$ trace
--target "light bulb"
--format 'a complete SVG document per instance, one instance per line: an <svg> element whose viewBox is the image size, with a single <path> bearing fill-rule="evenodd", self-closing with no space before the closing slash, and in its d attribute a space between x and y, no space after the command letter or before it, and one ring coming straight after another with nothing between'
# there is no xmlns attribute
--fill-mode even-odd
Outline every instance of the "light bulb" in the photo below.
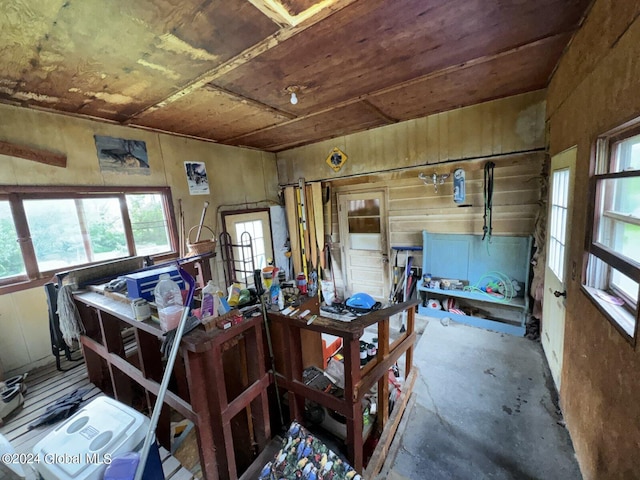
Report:
<svg viewBox="0 0 640 480"><path fill-rule="evenodd" d="M290 100L291 104L296 105L298 103L298 99L296 93L292 91Z"/></svg>

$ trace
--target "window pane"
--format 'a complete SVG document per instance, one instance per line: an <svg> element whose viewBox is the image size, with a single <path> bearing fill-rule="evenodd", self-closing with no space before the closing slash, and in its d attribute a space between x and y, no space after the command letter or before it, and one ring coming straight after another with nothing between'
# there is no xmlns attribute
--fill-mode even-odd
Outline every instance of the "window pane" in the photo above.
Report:
<svg viewBox="0 0 640 480"><path fill-rule="evenodd" d="M162 195L158 194L128 194L126 197L136 250L136 254L142 256L171 251L168 228L168 223L166 219L163 204Z"/></svg>
<svg viewBox="0 0 640 480"><path fill-rule="evenodd" d="M599 182L601 203L599 207L601 216L597 231L598 242L636 261L640 261L640 217L640 177L629 177L603 180Z"/></svg>
<svg viewBox="0 0 640 480"><path fill-rule="evenodd" d="M566 227L567 217L569 169L554 171L552 179L552 203L550 211L549 247L548 266L560 281L564 281L564 246L566 242Z"/></svg>
<svg viewBox="0 0 640 480"><path fill-rule="evenodd" d="M380 216L380 204L379 199L370 199L364 200L352 200L348 202L348 217L361 216Z"/></svg>
<svg viewBox="0 0 640 480"><path fill-rule="evenodd" d="M349 224L349 233L380 233L380 218L349 218L348 222Z"/></svg>
<svg viewBox="0 0 640 480"><path fill-rule="evenodd" d="M82 207L81 213L84 219L89 236L91 248L91 261L103 261L128 256L128 249L126 243L126 239L118 198L101 198L99 199L83 199L80 203Z"/></svg>
<svg viewBox="0 0 640 480"><path fill-rule="evenodd" d="M618 142L613 145L613 150L611 172L619 172L633 170L640 170L640 135L636 135L619 142Z"/></svg>
<svg viewBox="0 0 640 480"><path fill-rule="evenodd" d="M249 239L246 235L242 237L243 232L248 232L251 236L251 245L253 249L253 266L250 261L251 249L247 247L243 257L239 257L235 260L240 261L244 258L247 263L241 264L238 268L248 271L246 277L242 280L249 285L253 285L253 277L249 269L261 269L267 266L267 262L265 252L265 246L263 225L261 220L254 220L252 221L235 223L236 235L240 242L248 243Z"/></svg>
<svg viewBox="0 0 640 480"><path fill-rule="evenodd" d="M47 199L45 200L27 200L23 202L38 265L39 271L49 271L86 263L89 261L83 238L83 233L81 229L75 201L71 199Z"/></svg>
<svg viewBox="0 0 640 480"><path fill-rule="evenodd" d="M10 205L8 201L0 201L0 279L23 275L27 274L25 268L20 247L17 241L17 234L10 209Z"/></svg>
<svg viewBox="0 0 640 480"><path fill-rule="evenodd" d="M634 281L617 270L612 268L611 271L611 286L617 288L623 292L636 303L638 299L638 290L639 286L637 282Z"/></svg>

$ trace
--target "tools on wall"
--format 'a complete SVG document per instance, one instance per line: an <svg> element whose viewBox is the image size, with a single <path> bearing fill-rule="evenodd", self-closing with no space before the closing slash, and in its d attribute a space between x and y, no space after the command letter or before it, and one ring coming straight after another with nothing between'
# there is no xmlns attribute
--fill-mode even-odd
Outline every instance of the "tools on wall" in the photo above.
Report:
<svg viewBox="0 0 640 480"><path fill-rule="evenodd" d="M324 238L324 217L322 187L320 182L306 183L304 178L300 178L297 186L286 187L284 193L286 213L290 237L290 256L295 272L301 273L306 278L310 295L315 295L320 289L321 273L325 259L323 254L325 245Z"/></svg>

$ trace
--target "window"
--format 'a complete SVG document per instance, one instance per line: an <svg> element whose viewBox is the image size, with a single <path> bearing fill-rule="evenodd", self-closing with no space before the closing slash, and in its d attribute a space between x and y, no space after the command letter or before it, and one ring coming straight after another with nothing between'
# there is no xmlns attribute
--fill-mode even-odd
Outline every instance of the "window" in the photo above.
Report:
<svg viewBox="0 0 640 480"><path fill-rule="evenodd" d="M261 269L267 266L267 262L265 252L265 245L263 227L261 219L252 221L242 222L235 223L236 237L240 239L240 245L247 245L242 247L243 252L233 252L239 258L244 258L248 260L253 253L252 263L255 269ZM252 278L249 274L247 278L243 279L246 284L248 279L248 283L252 283ZM242 236L246 231L250 236L249 238ZM248 242L250 237L251 243Z"/></svg>
<svg viewBox="0 0 640 480"><path fill-rule="evenodd" d="M564 283L564 265L566 242L568 199L567 195L569 186L570 174L570 169L561 169L554 172L552 180L552 185L553 197L551 200L551 220L549 236L549 242L548 263L549 267L560 281Z"/></svg>
<svg viewBox="0 0 640 480"><path fill-rule="evenodd" d="M272 243L271 221L269 209L261 209L222 212L223 229L230 237L222 242L221 249L225 272L225 279L228 285L234 280L245 284L247 288L254 285L254 276L255 270L260 270L268 266L274 260L274 251ZM225 241L234 247L229 251L224 248Z"/></svg>
<svg viewBox="0 0 640 480"><path fill-rule="evenodd" d="M635 345L638 331L638 307L640 279L640 127L630 128L603 136L598 140L594 174L592 178L593 218L592 232L588 246L588 258L585 282L585 289L625 338Z"/></svg>
<svg viewBox="0 0 640 480"><path fill-rule="evenodd" d="M22 187L12 191L12 187L0 187L0 286L5 287L17 284L28 287L30 282L50 278L53 273L82 265L107 261L130 256L165 255L175 254L173 218L168 208L171 203L169 188L139 190L128 188L124 190L75 193L68 187L49 189Z"/></svg>

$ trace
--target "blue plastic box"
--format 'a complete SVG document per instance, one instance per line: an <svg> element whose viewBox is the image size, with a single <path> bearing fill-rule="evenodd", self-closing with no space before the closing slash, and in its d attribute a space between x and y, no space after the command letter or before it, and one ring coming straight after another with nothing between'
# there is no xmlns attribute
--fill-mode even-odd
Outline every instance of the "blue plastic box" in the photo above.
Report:
<svg viewBox="0 0 640 480"><path fill-rule="evenodd" d="M154 301L154 290L161 274L168 273L172 279L178 284L181 290L185 290L185 285L175 266L168 266L161 268L153 269L130 274L124 276L127 286L127 296L132 299L143 298L149 301Z"/></svg>

